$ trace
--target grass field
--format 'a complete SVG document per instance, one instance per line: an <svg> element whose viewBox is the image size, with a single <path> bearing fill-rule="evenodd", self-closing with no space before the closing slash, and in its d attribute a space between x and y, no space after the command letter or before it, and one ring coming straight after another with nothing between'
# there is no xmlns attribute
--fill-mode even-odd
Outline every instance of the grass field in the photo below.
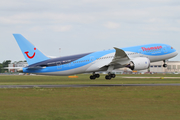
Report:
<svg viewBox="0 0 180 120"><path fill-rule="evenodd" d="M164 75L160 74L150 75L117 75L115 79L107 80L105 79L105 75L101 75L101 77L95 80L90 80L89 77L90 76L89 74L85 75L86 74L82 74L77 76L79 77L77 78L68 78L68 76L0 76L0 85L26 85L24 84L32 85L36 84L37 85L42 84L46 85L44 84L147 84L152 83L150 84L161 83L180 83L180 75L176 74L175 75L171 74ZM124 78L127 77L158 77L156 78L146 78L142 79L138 78ZM174 77L173 79L167 78L164 77Z"/></svg>
<svg viewBox="0 0 180 120"><path fill-rule="evenodd" d="M0 120L25 120L23 119L30 120L180 120L180 86L159 86L151 87L153 86L130 87L123 87L93 87L71 88L33 88L29 89L18 88L10 89L6 88L0 89ZM0 76L0 85L9 84L7 85L14 84L112 84L145 83L180 83L179 75L121 75L114 79L110 80L105 80L103 75L100 79L94 80L89 80L89 75L79 75L79 77L73 79L66 76L62 77L54 76ZM159 77L157 78L148 78L150 79L143 78L139 79L139 78L132 79L122 78L127 76L144 77ZM173 79L162 79L162 77L178 77Z"/></svg>

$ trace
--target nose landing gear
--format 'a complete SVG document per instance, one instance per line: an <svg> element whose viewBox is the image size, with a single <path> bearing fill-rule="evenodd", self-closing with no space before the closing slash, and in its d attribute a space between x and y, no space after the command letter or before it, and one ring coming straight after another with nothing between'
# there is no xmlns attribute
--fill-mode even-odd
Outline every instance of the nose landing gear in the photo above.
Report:
<svg viewBox="0 0 180 120"><path fill-rule="evenodd" d="M164 68L167 67L166 60L163 60L164 64L163 65Z"/></svg>

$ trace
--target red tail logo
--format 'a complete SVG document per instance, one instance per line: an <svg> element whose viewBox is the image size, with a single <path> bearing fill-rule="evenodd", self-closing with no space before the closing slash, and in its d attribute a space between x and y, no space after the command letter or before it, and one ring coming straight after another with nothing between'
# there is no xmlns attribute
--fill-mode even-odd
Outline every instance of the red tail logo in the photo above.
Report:
<svg viewBox="0 0 180 120"><path fill-rule="evenodd" d="M28 55L29 52L28 51L26 52L25 53L29 59L35 58L34 57L36 53L34 52L35 53L31 56ZM36 50L36 48L33 49Z"/></svg>

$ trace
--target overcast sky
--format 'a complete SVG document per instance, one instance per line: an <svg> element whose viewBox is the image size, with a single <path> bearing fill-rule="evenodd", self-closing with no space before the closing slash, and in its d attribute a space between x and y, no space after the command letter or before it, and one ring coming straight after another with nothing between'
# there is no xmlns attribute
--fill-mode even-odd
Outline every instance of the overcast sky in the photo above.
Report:
<svg viewBox="0 0 180 120"><path fill-rule="evenodd" d="M9 59L13 61L25 60L12 34L15 33L20 33L45 54L51 56L63 56L107 49L111 49L114 47L125 47L144 44L155 43L164 43L173 46L176 50L180 52L180 0L28 0L0 0L0 62L2 62ZM180 60L179 54L177 57L171 60ZM61 48L61 53L59 52L59 48Z"/></svg>

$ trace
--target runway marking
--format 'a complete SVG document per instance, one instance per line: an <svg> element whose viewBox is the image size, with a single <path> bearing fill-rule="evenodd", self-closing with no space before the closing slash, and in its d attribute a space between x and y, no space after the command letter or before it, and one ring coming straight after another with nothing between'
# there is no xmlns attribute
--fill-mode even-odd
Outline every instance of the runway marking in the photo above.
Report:
<svg viewBox="0 0 180 120"><path fill-rule="evenodd" d="M172 83L174 84L98 84L82 85L0 85L0 88L64 88L73 87L71 88L76 87L113 87L117 86L121 87L126 86L180 86L180 83L176 84Z"/></svg>
<svg viewBox="0 0 180 120"><path fill-rule="evenodd" d="M161 78L168 79L180 79L180 77L121 77L124 78L138 78L142 79L147 78L147 79L152 78L158 78L163 79Z"/></svg>

